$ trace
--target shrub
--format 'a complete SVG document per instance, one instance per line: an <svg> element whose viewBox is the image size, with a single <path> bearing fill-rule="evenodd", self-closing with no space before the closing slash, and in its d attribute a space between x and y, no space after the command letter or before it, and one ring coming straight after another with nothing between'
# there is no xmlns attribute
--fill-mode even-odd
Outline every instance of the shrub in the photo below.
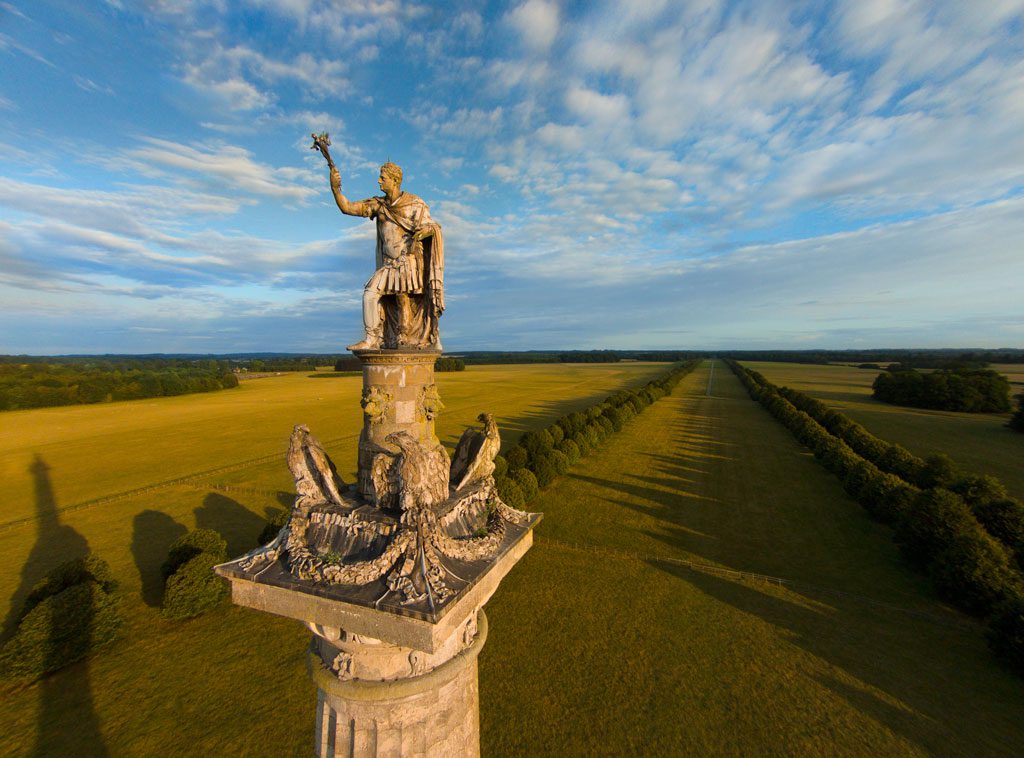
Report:
<svg viewBox="0 0 1024 758"><path fill-rule="evenodd" d="M553 443L551 434L545 429L538 431L531 431L524 434L520 440L519 444L525 448L531 460L538 456L543 454L552 449Z"/></svg>
<svg viewBox="0 0 1024 758"><path fill-rule="evenodd" d="M496 481L496 485L499 496L504 503L513 508L521 510L525 507L525 497L521 488L513 478L505 477Z"/></svg>
<svg viewBox="0 0 1024 758"><path fill-rule="evenodd" d="M960 473L955 464L950 457L944 454L929 455L925 460L918 484L923 488L930 488L939 487L948 488L960 477Z"/></svg>
<svg viewBox="0 0 1024 758"><path fill-rule="evenodd" d="M65 563L36 586L32 603L26 602L16 633L5 644L0 654L0 668L6 676L31 680L80 660L93 651L114 639L122 624L119 605L115 596L110 593L109 567L100 559L90 556L85 559ZM50 590L60 587L58 591L45 594L43 587ZM76 575L80 581L67 584ZM97 574L105 580L99 582L94 578Z"/></svg>
<svg viewBox="0 0 1024 758"><path fill-rule="evenodd" d="M259 534L258 541L258 545L265 545L273 540L290 519L291 512L287 510L275 509L268 519L267 523Z"/></svg>
<svg viewBox="0 0 1024 758"><path fill-rule="evenodd" d="M495 468L492 476L496 479L504 477L507 473L508 469L508 464L505 458L498 454L494 459Z"/></svg>
<svg viewBox="0 0 1024 758"><path fill-rule="evenodd" d="M900 445L890 444L877 464L881 468L897 475L910 482L920 481L921 471L923 467L923 462Z"/></svg>
<svg viewBox="0 0 1024 758"><path fill-rule="evenodd" d="M460 358L450 357L443 357L436 360L435 365L435 372L455 372L464 371L466 367L464 360Z"/></svg>
<svg viewBox="0 0 1024 758"><path fill-rule="evenodd" d="M601 427L604 431L606 437L612 434L616 431L613 424L606 416L602 415L597 418L594 423Z"/></svg>
<svg viewBox="0 0 1024 758"><path fill-rule="evenodd" d="M563 429L565 436L571 438L583 428L587 422L587 418L585 414L581 412L574 412L563 418L558 422Z"/></svg>
<svg viewBox="0 0 1024 758"><path fill-rule="evenodd" d="M172 620L182 620L194 617L214 607L228 595L229 589L227 583L213 573L213 567L223 561L223 557L209 552L201 552L191 558L174 572L167 581L162 613L165 618Z"/></svg>
<svg viewBox="0 0 1024 758"><path fill-rule="evenodd" d="M1007 424L1009 428L1010 428L1017 432L1024 433L1024 393L1016 396L1018 408Z"/></svg>
<svg viewBox="0 0 1024 758"><path fill-rule="evenodd" d="M538 483L539 487L546 487L556 478L557 472L554 466L550 461L548 452L537 456L532 462L531 469L535 476Z"/></svg>
<svg viewBox="0 0 1024 758"><path fill-rule="evenodd" d="M611 423L613 431L617 432L621 430L624 424L623 414L621 409L616 407L610 407L604 412L604 417Z"/></svg>
<svg viewBox="0 0 1024 758"><path fill-rule="evenodd" d="M994 477L986 475L966 475L951 484L950 489L962 497L967 503L973 507L993 501L1008 499L1008 494L1004 486Z"/></svg>
<svg viewBox="0 0 1024 758"><path fill-rule="evenodd" d="M556 472L559 475L566 473L569 467L569 460L566 454L560 450L558 449L552 451L547 455Z"/></svg>
<svg viewBox="0 0 1024 758"><path fill-rule="evenodd" d="M531 501L537 494L539 490L539 485L536 476L529 469L523 468L514 472L512 477L521 489L526 502Z"/></svg>
<svg viewBox="0 0 1024 758"><path fill-rule="evenodd" d="M562 427L557 424L553 424L547 428L547 432L551 435L553 446L557 446L565 437Z"/></svg>
<svg viewBox="0 0 1024 758"><path fill-rule="evenodd" d="M595 447L604 443L607 439L610 433L601 425L595 421L588 425L587 430L595 441Z"/></svg>
<svg viewBox="0 0 1024 758"><path fill-rule="evenodd" d="M581 431L574 436L571 441L575 443L580 453L580 457L584 457L588 455L593 451L594 447L588 435Z"/></svg>
<svg viewBox="0 0 1024 758"><path fill-rule="evenodd" d="M951 492L941 489L923 490L915 499L906 517L901 521L896 530L895 538L904 556L910 561L919 565L926 565L942 548L951 543L954 533L968 531L972 516L965 503Z"/></svg>
<svg viewBox="0 0 1024 758"><path fill-rule="evenodd" d="M93 554L84 557L72 560L61 564L33 586L23 602L18 618L23 618L34 608L48 598L56 595L73 586L89 581L98 584L104 592L110 593L117 586L108 564Z"/></svg>
<svg viewBox="0 0 1024 758"><path fill-rule="evenodd" d="M1016 500L1008 498L983 503L973 508L974 513L987 532L1007 546L1015 555L1018 565L1024 570L1024 505Z"/></svg>
<svg viewBox="0 0 1024 758"><path fill-rule="evenodd" d="M178 538L170 547L168 557L161 568L162 574L166 581L182 566L193 558L202 553L209 553L218 559L216 563L226 561L227 544L220 534L211 529L195 529Z"/></svg>
<svg viewBox="0 0 1024 758"><path fill-rule="evenodd" d="M990 648L1010 669L1024 677L1024 598L1019 595L1004 602L993 614L987 636Z"/></svg>
<svg viewBox="0 0 1024 758"><path fill-rule="evenodd" d="M569 464L571 465L579 461L581 457L581 453L580 449L575 441L571 439L565 439L558 446L558 451L562 452L567 459Z"/></svg>
<svg viewBox="0 0 1024 758"><path fill-rule="evenodd" d="M1008 564L1005 552L981 528L977 527L968 531L959 531L952 535L949 544L934 557L929 566L929 572L940 592L951 601L966 611L985 616L1020 589L1017 579Z"/></svg>
<svg viewBox="0 0 1024 758"><path fill-rule="evenodd" d="M525 467L528 461L528 453L522 446L516 445L505 455L508 471L510 474Z"/></svg>

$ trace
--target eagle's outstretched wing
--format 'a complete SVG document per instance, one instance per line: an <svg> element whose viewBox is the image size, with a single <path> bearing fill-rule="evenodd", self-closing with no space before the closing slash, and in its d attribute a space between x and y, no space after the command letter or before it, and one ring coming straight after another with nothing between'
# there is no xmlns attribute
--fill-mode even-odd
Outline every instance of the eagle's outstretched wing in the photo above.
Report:
<svg viewBox="0 0 1024 758"><path fill-rule="evenodd" d="M492 414L483 413L477 418L484 423L484 430L467 429L460 438L452 465L450 479L451 485L456 491L474 482L480 481L491 475L494 470L494 459L500 450L500 435Z"/></svg>
<svg viewBox="0 0 1024 758"><path fill-rule="evenodd" d="M335 467L318 441L305 425L296 425L291 436L287 460L290 469L294 477L297 496L296 505L313 505L325 503L341 504L342 500L339 490L343 484L337 475Z"/></svg>

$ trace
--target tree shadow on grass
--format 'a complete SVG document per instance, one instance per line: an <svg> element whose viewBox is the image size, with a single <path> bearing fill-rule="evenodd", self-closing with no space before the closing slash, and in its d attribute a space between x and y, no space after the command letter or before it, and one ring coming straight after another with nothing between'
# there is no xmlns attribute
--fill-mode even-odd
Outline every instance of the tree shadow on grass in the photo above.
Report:
<svg viewBox="0 0 1024 758"><path fill-rule="evenodd" d="M153 510L145 510L135 516L133 523L132 552L140 577L142 587L141 594L145 603L151 607L159 607L162 603L164 588L164 581L160 569L166 557L171 544L187 532L187 528L165 513Z"/></svg>
<svg viewBox="0 0 1024 758"><path fill-rule="evenodd" d="M227 543L227 553L229 558L237 557L257 547L258 538L266 523L266 519L254 513L235 500L219 492L210 492L204 497L203 504L194 511L197 527L212 529L220 533Z"/></svg>
<svg viewBox="0 0 1024 758"><path fill-rule="evenodd" d="M106 756L107 752L93 704L90 676L90 662L88 658L62 670L46 676L37 684L39 695L36 740L30 755L40 757L58 755ZM33 586L49 572L64 562L83 557L89 553L88 541L77 530L61 522L48 466L43 458L37 454L29 468L34 483L36 512L36 540L21 573L21 583L12 601L12 607L5 622L5 636L16 631L23 601ZM57 639L48 646L52 656L63 648ZM47 668L58 668L64 661L58 660L47 661ZM85 634L91 634L91 619L84 619ZM73 734L73 744L68 740Z"/></svg>
<svg viewBox="0 0 1024 758"><path fill-rule="evenodd" d="M1012 703L1021 701L1020 684L1009 674L998 670L986 650L979 630L870 605L857 598L801 588L799 594L786 589L791 600L738 580L729 579L652 559L649 564L688 583L709 596L784 631L784 639L837 668L865 686L858 686L848 679L823 672L810 675L862 713L930 753L970 753L971 734L982 727L977 710L984 703L1006 703L1005 713L987 715L1005 727L1014 721ZM954 678L962 701L973 704L973 708L951 709L940 693L949 692ZM963 675L948 666L951 656L969 671L987 668L988 677Z"/></svg>

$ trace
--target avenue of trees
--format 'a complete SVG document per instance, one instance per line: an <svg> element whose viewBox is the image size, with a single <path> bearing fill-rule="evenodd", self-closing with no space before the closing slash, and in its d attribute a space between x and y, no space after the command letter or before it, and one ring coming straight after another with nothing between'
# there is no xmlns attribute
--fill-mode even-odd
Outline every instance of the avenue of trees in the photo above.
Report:
<svg viewBox="0 0 1024 758"><path fill-rule="evenodd" d="M941 455L920 459L901 446L879 439L841 413L800 392L772 384L762 374L727 361L752 396L814 453L815 458L842 481L844 489L875 519L893 527L893 537L905 559L928 574L941 595L966 612L987 618L989 644L994 653L1011 669L1024 676L1024 504L1008 495L1004 486L993 477L968 474L960 470L950 458Z"/></svg>
<svg viewBox="0 0 1024 758"><path fill-rule="evenodd" d="M874 397L884 402L897 405L949 411L1002 413L1010 411L1010 386L1006 377L990 369L939 370L929 373L899 368L879 374L873 383Z"/></svg>

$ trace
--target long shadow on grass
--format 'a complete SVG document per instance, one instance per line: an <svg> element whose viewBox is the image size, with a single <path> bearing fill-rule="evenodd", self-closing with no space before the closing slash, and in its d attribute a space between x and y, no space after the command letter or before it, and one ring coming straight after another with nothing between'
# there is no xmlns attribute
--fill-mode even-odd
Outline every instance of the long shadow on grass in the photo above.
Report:
<svg viewBox="0 0 1024 758"><path fill-rule="evenodd" d="M142 588L141 593L144 602L151 607L161 606L164 587L164 582L160 568L167 555L170 544L187 532L187 528L165 513L153 510L145 510L135 516L133 522L132 553L140 576Z"/></svg>
<svg viewBox="0 0 1024 758"><path fill-rule="evenodd" d="M35 742L31 755L40 757L64 754L75 755L103 756L107 754L93 704L90 677L90 663L87 659L44 678L38 683L39 699L38 722ZM29 469L34 483L36 511L36 540L21 573L21 583L12 602L12 609L5 622L5 634L13 634L17 627L23 600L33 586L49 572L63 562L83 557L89 553L88 541L71 526L61 523L48 465L41 456L36 455ZM51 742L69 734L74 734L74 745L55 745ZM55 639L49 647L53 654L59 655L63 644ZM63 661L47 661L47 668L58 668Z"/></svg>
<svg viewBox="0 0 1024 758"><path fill-rule="evenodd" d="M724 578L655 560L649 564L684 581L718 601L730 605L745 614L756 616L783 631L783 639L847 673L854 680L830 674L826 668L811 676L862 713L929 752L947 753L970 752L971 735L983 728L978 709L985 712L985 704L1002 703L1004 713L991 714L994 726L1004 732L1013 718L1013 702L1020 702L1020 686L1010 675L995 669L977 631L944 625L932 620L905 616L896 611L865 606L859 600L803 590L791 600ZM951 707L944 695L955 686L959 702L974 704L971 709ZM962 675L941 662L955 656L966 673ZM980 668L990 675L976 676ZM949 740L962 740L958 748Z"/></svg>
<svg viewBox="0 0 1024 758"><path fill-rule="evenodd" d="M228 557L236 557L256 547L259 536L266 524L266 520L248 509L237 501L218 492L210 492L204 497L203 504L194 511L197 527L212 529L220 533L227 542Z"/></svg>

